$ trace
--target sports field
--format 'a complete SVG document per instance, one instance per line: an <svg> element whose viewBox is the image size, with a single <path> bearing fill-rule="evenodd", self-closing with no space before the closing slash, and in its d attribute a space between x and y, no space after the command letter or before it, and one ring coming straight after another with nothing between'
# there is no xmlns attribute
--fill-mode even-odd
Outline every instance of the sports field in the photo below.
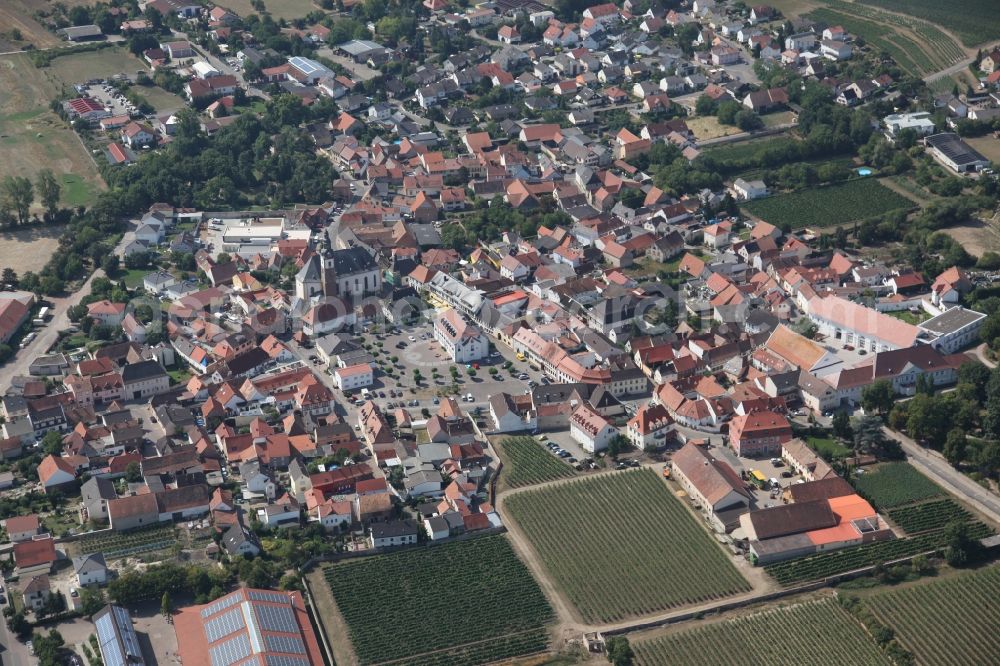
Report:
<svg viewBox="0 0 1000 666"><path fill-rule="evenodd" d="M607 474L512 495L504 504L514 522L522 528L550 577L587 622L613 622L691 604L702 603L747 591L751 587L724 551L651 468Z"/></svg>

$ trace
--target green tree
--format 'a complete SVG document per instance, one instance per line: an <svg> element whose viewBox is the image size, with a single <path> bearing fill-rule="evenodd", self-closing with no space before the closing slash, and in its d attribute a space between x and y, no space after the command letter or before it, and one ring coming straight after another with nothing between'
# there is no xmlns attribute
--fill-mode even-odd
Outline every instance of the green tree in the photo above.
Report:
<svg viewBox="0 0 1000 666"><path fill-rule="evenodd" d="M608 442L607 453L611 458L616 460L621 453L629 447L629 441L621 434L617 435Z"/></svg>
<svg viewBox="0 0 1000 666"><path fill-rule="evenodd" d="M712 115L715 113L717 105L716 101L707 95L704 94L699 96L696 102L695 109L698 115Z"/></svg>
<svg viewBox="0 0 1000 666"><path fill-rule="evenodd" d="M49 431L44 435L42 442L42 449L45 454L50 455L59 456L63 450L62 435L57 431Z"/></svg>
<svg viewBox="0 0 1000 666"><path fill-rule="evenodd" d="M34 198L34 189L30 180L22 176L6 176L2 182L2 198L4 208L16 211L18 223L23 224L28 221L29 210Z"/></svg>
<svg viewBox="0 0 1000 666"><path fill-rule="evenodd" d="M133 461L128 464L126 468L125 475L126 481L130 483L136 483L142 481L143 477L140 465L138 462Z"/></svg>
<svg viewBox="0 0 1000 666"><path fill-rule="evenodd" d="M81 613L88 617L93 615L103 608L107 604L103 591L98 588L86 587L80 590Z"/></svg>
<svg viewBox="0 0 1000 666"><path fill-rule="evenodd" d="M983 558L983 550L979 541L971 537L969 530L969 523L963 520L955 520L946 525L944 533L946 546L945 551L945 557L950 566L957 567L963 567L978 563Z"/></svg>
<svg viewBox="0 0 1000 666"><path fill-rule="evenodd" d="M832 426L834 434L839 438L846 440L850 440L853 436L853 432L851 427L849 415L844 411L839 411L834 414L832 421Z"/></svg>
<svg viewBox="0 0 1000 666"><path fill-rule="evenodd" d="M2 273L2 277L0 277L0 280L3 284L10 285L15 288L18 286L18 275L13 269L8 267L3 269Z"/></svg>
<svg viewBox="0 0 1000 666"><path fill-rule="evenodd" d="M61 186L51 169L44 168L37 174L35 186L38 192L41 201L46 210L46 212L51 218L58 211L61 193Z"/></svg>
<svg viewBox="0 0 1000 666"><path fill-rule="evenodd" d="M623 636L614 636L606 641L606 654L607 660L615 666L632 666L634 659L634 653L627 638Z"/></svg>
<svg viewBox="0 0 1000 666"><path fill-rule="evenodd" d="M169 591L165 591L161 598L161 614L166 617L171 615L173 606L171 597Z"/></svg>
<svg viewBox="0 0 1000 666"><path fill-rule="evenodd" d="M892 407L894 395L894 390L892 385L888 380L880 379L865 387L862 392L862 407L867 412L876 412L881 415L889 411Z"/></svg>
<svg viewBox="0 0 1000 666"><path fill-rule="evenodd" d="M943 450L943 454L951 465L957 465L964 461L967 455L968 445L967 437L965 431L959 428L955 428L948 433Z"/></svg>
<svg viewBox="0 0 1000 666"><path fill-rule="evenodd" d="M39 632L35 632L32 637L32 641L36 659L37 659L40 666L61 666L62 662L61 655L65 643L63 638L57 630L53 629L47 634L43 634Z"/></svg>

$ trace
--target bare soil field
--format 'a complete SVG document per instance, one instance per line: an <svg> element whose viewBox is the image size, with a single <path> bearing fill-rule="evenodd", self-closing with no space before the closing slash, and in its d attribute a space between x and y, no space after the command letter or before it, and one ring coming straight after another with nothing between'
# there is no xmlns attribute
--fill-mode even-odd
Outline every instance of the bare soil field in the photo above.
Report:
<svg viewBox="0 0 1000 666"><path fill-rule="evenodd" d="M41 168L50 167L63 182L63 203L67 205L85 205L93 202L104 185L94 163L75 134L49 107L49 103L58 93L61 82L53 73L35 68L25 54L16 54L0 57L0 90L5 91L0 97L0 152L4 157L0 162L0 178L9 175L22 175L33 178Z"/></svg>
<svg viewBox="0 0 1000 666"><path fill-rule="evenodd" d="M941 231L959 242L966 251L979 258L986 251L1000 252L1000 230L995 223L978 221L963 225L950 227Z"/></svg>
<svg viewBox="0 0 1000 666"><path fill-rule="evenodd" d="M694 134L697 140L704 140L741 133L742 131L738 127L725 125L720 124L716 118L711 116L697 116L688 118L686 120L688 126Z"/></svg>
<svg viewBox="0 0 1000 666"><path fill-rule="evenodd" d="M58 248L59 238L63 231L63 227L58 225L47 225L37 224L14 229L6 229L0 230L0 268L12 268L20 275L26 272L39 270Z"/></svg>

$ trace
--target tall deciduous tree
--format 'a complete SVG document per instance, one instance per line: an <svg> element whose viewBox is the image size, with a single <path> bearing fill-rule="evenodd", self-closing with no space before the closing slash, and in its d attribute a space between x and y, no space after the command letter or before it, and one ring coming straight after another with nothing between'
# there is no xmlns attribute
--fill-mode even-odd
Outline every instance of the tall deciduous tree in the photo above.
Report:
<svg viewBox="0 0 1000 666"><path fill-rule="evenodd" d="M15 211L19 223L23 224L27 221L30 207L34 197L34 187L28 178L20 176L7 176L2 183L3 207Z"/></svg>
<svg viewBox="0 0 1000 666"><path fill-rule="evenodd" d="M53 215L57 212L59 205L61 193L61 186L51 169L45 168L37 174L35 187L38 192L39 197L49 216Z"/></svg>

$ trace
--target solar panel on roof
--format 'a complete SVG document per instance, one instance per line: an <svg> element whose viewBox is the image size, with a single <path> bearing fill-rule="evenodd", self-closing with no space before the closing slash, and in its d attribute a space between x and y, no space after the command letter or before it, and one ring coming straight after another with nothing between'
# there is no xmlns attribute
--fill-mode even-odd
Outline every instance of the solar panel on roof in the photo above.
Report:
<svg viewBox="0 0 1000 666"><path fill-rule="evenodd" d="M269 652L277 652L297 654L305 654L306 650L303 641L298 637L284 636L272 634L265 635L265 643Z"/></svg>
<svg viewBox="0 0 1000 666"><path fill-rule="evenodd" d="M288 603L289 597L280 593L258 590L251 590L247 592L247 596L254 601L262 601L276 603Z"/></svg>
<svg viewBox="0 0 1000 666"><path fill-rule="evenodd" d="M200 614L202 618L207 618L216 613L240 602L244 599L241 591L238 591L213 603L201 611Z"/></svg>
<svg viewBox="0 0 1000 666"><path fill-rule="evenodd" d="M307 659L282 655L266 655L265 660L266 666L311 666Z"/></svg>
<svg viewBox="0 0 1000 666"><path fill-rule="evenodd" d="M208 650L212 666L230 666L251 655L250 641L246 634L240 634L229 640L212 647Z"/></svg>
<svg viewBox="0 0 1000 666"><path fill-rule="evenodd" d="M256 605L255 609L260 620L260 624L265 631L274 631L286 633L296 633L299 629L292 609L288 606L276 606Z"/></svg>
<svg viewBox="0 0 1000 666"><path fill-rule="evenodd" d="M205 632L209 643L213 643L245 627L243 615L240 608L235 608L217 616L205 624Z"/></svg>
<svg viewBox="0 0 1000 666"><path fill-rule="evenodd" d="M119 646L114 628L112 614L108 613L98 618L95 622L103 662L108 666L125 666L124 656Z"/></svg>

